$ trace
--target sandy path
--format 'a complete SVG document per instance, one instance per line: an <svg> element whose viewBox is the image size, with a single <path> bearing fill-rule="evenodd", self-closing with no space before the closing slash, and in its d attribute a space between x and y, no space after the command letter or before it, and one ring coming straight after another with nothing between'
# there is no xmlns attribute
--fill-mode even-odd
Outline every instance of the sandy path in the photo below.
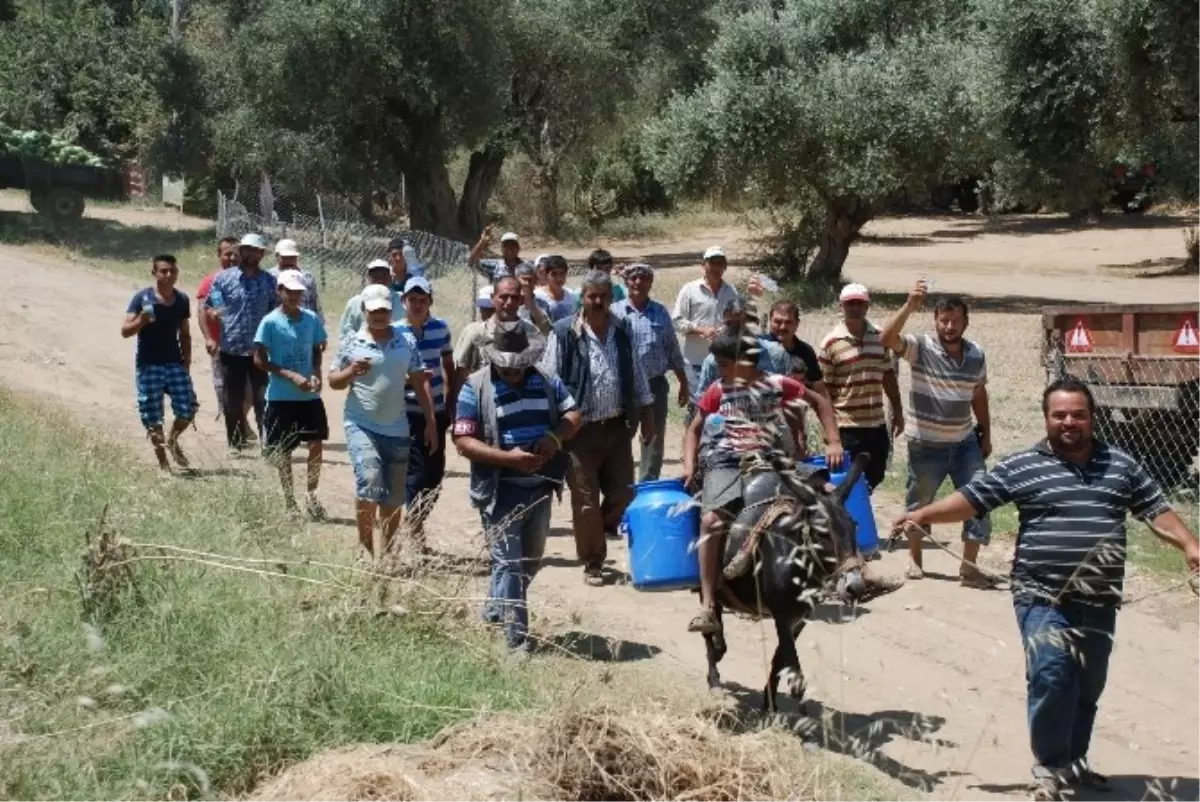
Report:
<svg viewBox="0 0 1200 802"><path fill-rule="evenodd" d="M855 620L842 622L834 608L805 631L800 650L815 706L841 713L837 727L884 770L911 783L927 783L939 798L1020 797L1029 765L1024 709L1023 662L1008 594L965 591L952 582L929 578L869 604ZM135 285L88 269L0 245L0 322L0 369L4 384L69 407L98 426L136 442L143 439L134 408L132 381L133 342L120 339L118 323ZM1092 756L1096 765L1123 782L1123 798L1142 798L1147 777L1181 778L1174 796L1196 798L1200 749L1195 698L1197 625L1172 623L1137 605L1122 613L1108 686L1100 712ZM624 585L588 589L581 580L570 535L569 506L556 506L547 566L533 586L534 613L568 628L626 642L620 651L626 658L645 659L690 687L703 687L704 662L702 640L684 631L696 604L692 594L641 594ZM435 545L447 550L476 553L478 522L466 499L465 462L452 454L449 477L432 525ZM730 619L728 637L732 650L721 666L728 686L760 689L774 642L771 627ZM326 393L333 433L322 494L333 515L343 519L351 514L353 479L343 451L338 394ZM201 466L216 467L223 463L223 431L213 419L215 407L207 363L203 358L194 373L202 406L198 436L189 434L190 450ZM954 573L952 562L940 553L929 553L926 564L932 575ZM872 569L898 573L904 567L899 555L888 555ZM349 527L320 527L349 544L354 537ZM895 512L894 500L882 499L876 514L885 521ZM623 545L610 544L615 567L625 564Z"/></svg>

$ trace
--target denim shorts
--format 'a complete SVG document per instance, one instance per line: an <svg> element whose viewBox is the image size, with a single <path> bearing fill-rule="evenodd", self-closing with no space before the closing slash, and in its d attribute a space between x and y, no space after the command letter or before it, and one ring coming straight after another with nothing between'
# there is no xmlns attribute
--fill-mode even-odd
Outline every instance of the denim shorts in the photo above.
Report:
<svg viewBox="0 0 1200 802"><path fill-rule="evenodd" d="M346 420L345 425L347 451L354 470L357 498L390 507L403 507L406 497L406 478L409 459L410 441L409 437L399 437L377 434Z"/></svg>
<svg viewBox="0 0 1200 802"><path fill-rule="evenodd" d="M935 500L939 489L948 477L955 489L961 488L986 471L986 465L976 435L972 434L958 443L932 443L909 439L907 446L908 454L907 509L911 511L929 504ZM987 545L990 540L991 525L987 515L982 515L963 522L962 534L963 540Z"/></svg>

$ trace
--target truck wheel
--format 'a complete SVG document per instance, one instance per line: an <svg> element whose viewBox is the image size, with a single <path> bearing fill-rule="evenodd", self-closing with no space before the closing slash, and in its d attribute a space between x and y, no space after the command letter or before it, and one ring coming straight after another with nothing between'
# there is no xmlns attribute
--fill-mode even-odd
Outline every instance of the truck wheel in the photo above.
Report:
<svg viewBox="0 0 1200 802"><path fill-rule="evenodd" d="M60 187L49 190L45 195L39 212L59 222L73 222L78 220L82 217L85 206L84 196L76 190Z"/></svg>
<svg viewBox="0 0 1200 802"><path fill-rule="evenodd" d="M30 190L29 195L30 203L36 212L40 214L46 214L47 205L46 198L47 194L45 190Z"/></svg>

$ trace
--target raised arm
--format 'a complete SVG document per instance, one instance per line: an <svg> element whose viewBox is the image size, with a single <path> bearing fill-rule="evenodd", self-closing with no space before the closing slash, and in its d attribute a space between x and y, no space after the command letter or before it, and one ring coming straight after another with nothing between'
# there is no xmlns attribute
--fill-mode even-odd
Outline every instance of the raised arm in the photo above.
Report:
<svg viewBox="0 0 1200 802"><path fill-rule="evenodd" d="M927 288L924 280L919 280L910 292L905 304L891 317L882 329L881 338L883 346L897 354L904 354L905 346L901 335L904 327L910 315L924 305L927 292Z"/></svg>

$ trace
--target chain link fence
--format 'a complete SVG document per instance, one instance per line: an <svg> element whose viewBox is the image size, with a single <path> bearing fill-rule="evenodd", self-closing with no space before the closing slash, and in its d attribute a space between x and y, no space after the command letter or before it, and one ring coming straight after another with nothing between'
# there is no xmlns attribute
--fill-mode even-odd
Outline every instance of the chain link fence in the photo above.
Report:
<svg viewBox="0 0 1200 802"><path fill-rule="evenodd" d="M1165 490L1200 490L1197 459L1200 453L1200 361L1194 356L1112 355L1071 352L1058 338L1051 338L1045 353L1047 381L1070 376L1087 383L1096 400L1095 433L1097 437L1126 451L1139 460Z"/></svg>
<svg viewBox="0 0 1200 802"><path fill-rule="evenodd" d="M470 248L463 243L424 232L385 227L366 221L354 206L339 198L317 194L300 198L280 194L265 180L258 188L241 187L232 194L218 193L217 235L239 237L251 232L261 233L271 244L286 237L295 240L302 255L303 267L317 277L323 291L332 290L335 295L352 295L363 285L366 264L373 260L386 258L388 242L401 237L416 250L419 263L434 284L439 315L448 319L457 331L474 317L474 299L483 281L466 263Z"/></svg>

